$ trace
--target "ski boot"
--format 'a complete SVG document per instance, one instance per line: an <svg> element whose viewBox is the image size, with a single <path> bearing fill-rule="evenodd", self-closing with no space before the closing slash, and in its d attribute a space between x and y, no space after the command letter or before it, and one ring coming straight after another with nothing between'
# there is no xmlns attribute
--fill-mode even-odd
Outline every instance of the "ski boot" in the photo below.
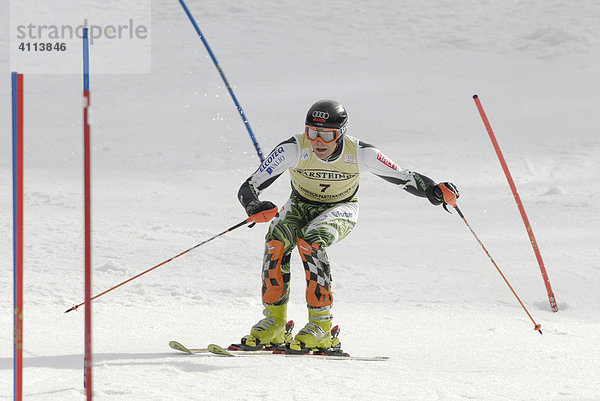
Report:
<svg viewBox="0 0 600 401"><path fill-rule="evenodd" d="M241 340L241 344L243 350L258 350L266 348L270 349L274 348L279 344L290 342L292 339L291 329L293 328L293 321L288 329L286 324L287 308L287 304L282 305L266 305L263 314L266 316L252 327L250 335L244 336Z"/></svg>
<svg viewBox="0 0 600 401"><path fill-rule="evenodd" d="M341 345L338 337L339 331L337 326L332 331L332 317L329 307L325 308L309 308L309 322L298 333L288 347L289 353L298 353L303 354L312 352L316 354L321 353L326 353L330 350L339 349Z"/></svg>

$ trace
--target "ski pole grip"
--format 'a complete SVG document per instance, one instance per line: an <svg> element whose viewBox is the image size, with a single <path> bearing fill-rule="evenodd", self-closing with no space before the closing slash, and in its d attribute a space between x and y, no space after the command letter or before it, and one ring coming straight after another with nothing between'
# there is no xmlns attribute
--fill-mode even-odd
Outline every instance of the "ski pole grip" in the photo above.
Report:
<svg viewBox="0 0 600 401"><path fill-rule="evenodd" d="M442 191L444 202L454 207L458 206L457 205L457 198L456 193L455 193L451 190L443 183L442 182L439 186L439 187Z"/></svg>
<svg viewBox="0 0 600 401"><path fill-rule="evenodd" d="M275 207L274 208L262 211L254 214L250 216L249 217L246 221L246 222L251 223L262 223L267 222L271 220L278 215L278 209L279 208Z"/></svg>

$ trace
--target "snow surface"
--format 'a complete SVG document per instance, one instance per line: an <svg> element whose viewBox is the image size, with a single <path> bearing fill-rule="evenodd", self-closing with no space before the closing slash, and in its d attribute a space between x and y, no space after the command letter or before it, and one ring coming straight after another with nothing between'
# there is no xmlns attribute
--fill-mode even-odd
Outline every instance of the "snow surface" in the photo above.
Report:
<svg viewBox="0 0 600 401"><path fill-rule="evenodd" d="M260 275L265 225L236 230L104 296L93 304L94 392L97 400L600 400L600 287L599 208L600 151L599 126L600 4L597 0L463 1L268 1L212 0L188 4L242 104L264 152L302 129L305 112L316 99L335 98L347 105L351 134L379 147L399 165L459 186L461 209L542 329L541 337L462 221L374 176L364 176L361 185L361 218L350 237L329 249L333 275L335 323L340 325L343 348L353 355L390 355L388 362L330 361L279 357L226 358L178 355L166 345L174 339L191 346L237 342L261 316ZM92 75L93 117L93 293L98 293L198 243L246 218L235 196L240 184L257 167L258 159L242 123L207 53L177 1L152 1L152 73L148 75ZM64 315L65 309L83 300L81 75L30 75L25 77L26 99L24 392L27 400L83 400L83 310ZM0 84L4 133L0 140L0 259L0 399L12 399L12 205L8 39L3 32L0 60L5 75ZM512 196L471 96L480 96L512 172L542 252L560 312L552 314L538 266ZM298 255L294 254L289 315L299 328L305 324L304 275ZM288 179L283 177L262 195L281 206L289 194ZM8 7L0 7L0 20L8 27Z"/></svg>

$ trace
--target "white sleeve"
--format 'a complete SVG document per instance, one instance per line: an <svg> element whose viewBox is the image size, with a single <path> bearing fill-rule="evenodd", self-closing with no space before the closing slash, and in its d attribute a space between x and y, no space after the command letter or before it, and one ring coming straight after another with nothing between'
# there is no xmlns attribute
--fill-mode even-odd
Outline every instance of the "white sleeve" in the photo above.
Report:
<svg viewBox="0 0 600 401"><path fill-rule="evenodd" d="M294 140L286 141L278 145L265 159L254 173L249 177L248 182L257 197L262 190L268 186L278 177L288 169L297 166L300 152L298 143Z"/></svg>
<svg viewBox="0 0 600 401"><path fill-rule="evenodd" d="M376 148L371 146L359 146L358 152L359 166L360 172L368 171L388 181L406 188L408 186L417 187L414 174L410 171L400 167L393 161Z"/></svg>

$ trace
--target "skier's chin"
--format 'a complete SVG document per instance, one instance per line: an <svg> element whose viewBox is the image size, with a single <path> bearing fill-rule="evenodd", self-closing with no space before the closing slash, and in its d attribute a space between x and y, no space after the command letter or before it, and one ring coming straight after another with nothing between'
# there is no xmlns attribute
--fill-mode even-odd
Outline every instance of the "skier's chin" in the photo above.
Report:
<svg viewBox="0 0 600 401"><path fill-rule="evenodd" d="M327 148L315 148L314 151L315 155L320 158L327 156L328 150Z"/></svg>

